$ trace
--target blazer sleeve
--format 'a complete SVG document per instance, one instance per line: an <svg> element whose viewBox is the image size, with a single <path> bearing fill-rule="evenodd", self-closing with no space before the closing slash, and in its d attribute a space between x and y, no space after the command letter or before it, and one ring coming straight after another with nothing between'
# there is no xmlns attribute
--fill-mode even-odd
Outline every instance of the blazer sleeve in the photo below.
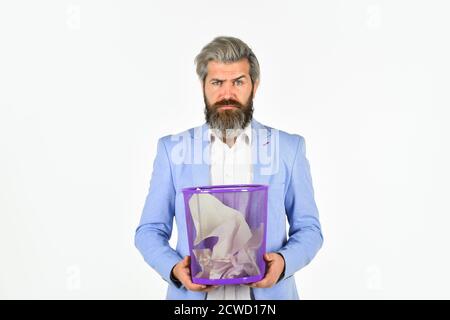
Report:
<svg viewBox="0 0 450 320"><path fill-rule="evenodd" d="M145 261L154 269L159 273L162 278L170 284L177 285L170 279L171 271L174 265L183 259L178 252L171 248L168 242L171 236L175 209L175 190L173 182L170 162L166 148L162 137L158 142L156 157L153 164L153 169L148 194L146 198L139 225L135 234L135 245L142 255Z"/></svg>
<svg viewBox="0 0 450 320"><path fill-rule="evenodd" d="M296 135L298 139L297 149L295 154L285 198L285 204L286 212L289 224L289 235L287 243L278 251L285 258L285 271L284 278L288 278L305 266L312 260L323 244L323 239L318 211L314 198L314 193L309 163L306 157L305 145L305 141L303 137Z"/></svg>

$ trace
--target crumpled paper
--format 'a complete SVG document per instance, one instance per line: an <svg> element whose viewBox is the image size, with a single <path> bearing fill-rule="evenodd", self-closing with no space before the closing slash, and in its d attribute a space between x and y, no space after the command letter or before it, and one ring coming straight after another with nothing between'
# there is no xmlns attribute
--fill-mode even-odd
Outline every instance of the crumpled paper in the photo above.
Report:
<svg viewBox="0 0 450 320"><path fill-rule="evenodd" d="M209 194L194 194L189 201L189 206L196 232L196 237L194 240L194 246L197 246L204 240L211 237L217 237L217 243L211 248L194 248L193 252L202 270L195 277L214 279L227 279L257 275L261 273L257 263L256 254L262 242L264 230L264 225L260 224L258 228L251 230L241 212L225 205L217 198Z"/></svg>

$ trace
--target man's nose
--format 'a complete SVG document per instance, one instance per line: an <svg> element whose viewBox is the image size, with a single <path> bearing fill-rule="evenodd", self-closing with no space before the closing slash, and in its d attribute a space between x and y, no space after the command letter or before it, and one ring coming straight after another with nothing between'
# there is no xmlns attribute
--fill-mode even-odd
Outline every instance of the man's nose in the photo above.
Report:
<svg viewBox="0 0 450 320"><path fill-rule="evenodd" d="M222 98L227 100L233 98L235 98L235 92L233 84L229 83L224 83L222 87Z"/></svg>

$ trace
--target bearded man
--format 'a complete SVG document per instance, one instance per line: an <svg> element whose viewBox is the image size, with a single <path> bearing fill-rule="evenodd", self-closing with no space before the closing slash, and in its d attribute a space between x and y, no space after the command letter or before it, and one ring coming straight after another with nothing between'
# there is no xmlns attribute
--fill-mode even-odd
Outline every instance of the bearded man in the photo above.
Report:
<svg viewBox="0 0 450 320"><path fill-rule="evenodd" d="M253 102L260 80L260 68L257 58L249 46L239 39L232 37L217 37L203 48L195 59L197 73L203 90L205 123L201 126L159 139L150 185L135 238L135 243L145 260L168 284L167 299L221 299L225 300L266 299L299 299L294 274L310 262L322 246L323 240L317 207L315 201L309 163L306 157L304 138L297 134L292 134L266 126L253 119ZM190 260L182 189L190 186L229 185L235 184L264 184L269 186L265 261L266 271L263 279L257 282L243 285L210 286L193 283L190 271ZM177 223L178 237L176 248L172 248L169 244L172 232L174 217ZM289 231L286 235L286 217L289 224Z"/></svg>

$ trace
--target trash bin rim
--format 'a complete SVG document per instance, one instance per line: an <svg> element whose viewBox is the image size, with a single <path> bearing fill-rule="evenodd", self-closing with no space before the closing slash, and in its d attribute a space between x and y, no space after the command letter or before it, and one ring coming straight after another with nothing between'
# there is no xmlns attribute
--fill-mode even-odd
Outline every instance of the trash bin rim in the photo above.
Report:
<svg viewBox="0 0 450 320"><path fill-rule="evenodd" d="M190 193L188 194L196 193L200 194L205 193L212 193L235 192L251 192L264 190L268 190L268 185L258 184L234 184L232 185L213 185L205 186L191 187L183 188L182 191L184 193Z"/></svg>

